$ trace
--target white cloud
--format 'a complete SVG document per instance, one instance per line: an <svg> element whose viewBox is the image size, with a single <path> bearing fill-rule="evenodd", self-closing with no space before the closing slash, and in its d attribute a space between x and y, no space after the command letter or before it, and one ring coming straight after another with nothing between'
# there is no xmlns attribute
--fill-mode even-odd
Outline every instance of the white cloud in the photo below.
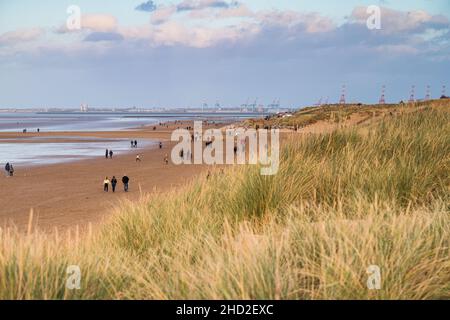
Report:
<svg viewBox="0 0 450 320"><path fill-rule="evenodd" d="M22 29L14 31L4 33L0 35L0 45L13 45L19 43L27 42L36 40L40 37L45 33L45 30L41 28L31 28L27 29Z"/></svg>
<svg viewBox="0 0 450 320"><path fill-rule="evenodd" d="M330 18L322 16L317 13L303 13L295 11L290 10L286 11L280 11L269 11L261 12L257 14L258 18L263 24L283 27L290 28L294 27L298 28L299 26L303 28L306 32L310 33L327 32L332 30L336 28L335 24Z"/></svg>
<svg viewBox="0 0 450 320"><path fill-rule="evenodd" d="M436 29L445 28L449 28L450 26L449 20L445 16L439 15L432 15L422 10L418 10L406 12L394 10L389 8L381 7L381 26L383 31L388 33L409 32L421 32L428 28ZM350 17L350 22L365 24L369 16L369 15L366 11L367 7L359 6L354 9Z"/></svg>
<svg viewBox="0 0 450 320"><path fill-rule="evenodd" d="M118 27L118 22L117 18L112 15L108 14L83 14L81 17L81 30L68 30L66 24L59 27L56 31L58 33L66 33L84 31L88 30L94 32L111 32L115 31Z"/></svg>
<svg viewBox="0 0 450 320"><path fill-rule="evenodd" d="M87 14L82 16L81 23L82 28L88 29L99 32L109 32L113 31L117 28L118 24L117 20L114 16L106 14Z"/></svg>
<svg viewBox="0 0 450 320"><path fill-rule="evenodd" d="M238 5L221 10L216 15L217 18L233 18L238 17L236 18L243 17L252 17L254 16L254 12L249 9L246 5L242 4L238 4Z"/></svg>
<svg viewBox="0 0 450 320"><path fill-rule="evenodd" d="M257 24L244 23L234 26L217 27L213 28L205 26L189 26L178 21L170 21L156 25L141 27L123 28L119 30L120 34L126 38L145 41L154 46L162 46L180 45L199 48L209 47L225 41L234 42L245 37L250 37L260 32L260 28Z"/></svg>
<svg viewBox="0 0 450 320"><path fill-rule="evenodd" d="M160 24L165 22L169 20L176 12L176 7L174 6L161 6L151 13L150 19L151 23L156 24Z"/></svg>

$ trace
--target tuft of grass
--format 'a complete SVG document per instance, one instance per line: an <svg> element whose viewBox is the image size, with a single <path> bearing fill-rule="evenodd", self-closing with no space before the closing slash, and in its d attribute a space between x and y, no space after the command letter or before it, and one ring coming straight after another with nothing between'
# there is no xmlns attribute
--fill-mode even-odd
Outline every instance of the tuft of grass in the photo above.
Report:
<svg viewBox="0 0 450 320"><path fill-rule="evenodd" d="M330 134L311 135L286 141L281 153L279 172L273 176L260 176L258 166L241 166L215 171L209 178L201 177L182 189L157 196L148 195L138 202L124 203L115 215L95 232L83 236L31 233L23 235L12 229L0 230L0 298L5 299L344 299L450 299L450 114L447 108L426 108L386 118L363 129L341 129ZM79 265L81 272L81 290L71 290L66 287L68 265ZM377 265L381 272L381 290L368 290L368 267Z"/></svg>

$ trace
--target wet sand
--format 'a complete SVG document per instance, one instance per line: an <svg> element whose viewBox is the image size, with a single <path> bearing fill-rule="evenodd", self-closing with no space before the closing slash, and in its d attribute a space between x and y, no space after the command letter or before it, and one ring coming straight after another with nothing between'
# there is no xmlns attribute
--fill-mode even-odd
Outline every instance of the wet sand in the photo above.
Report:
<svg viewBox="0 0 450 320"><path fill-rule="evenodd" d="M0 137L12 141L19 141L24 135L28 137L37 136L55 137L66 136L100 138L153 139L163 141L163 148L155 147L150 147L146 149L130 149L130 154L115 156L111 159L106 159L102 157L68 163L28 167L16 167L15 177L6 177L4 170L1 170L0 183L0 226L7 226L13 224L22 229L26 228L31 208L40 229L46 230L71 228L77 226L85 226L89 223L97 223L114 211L122 200L127 199L131 200L138 199L142 193L155 192L163 192L171 188L182 185L205 170L207 166L199 165L185 165L177 166L170 163L166 165L163 160L166 153L170 156L171 148L175 143L170 142L170 135L175 128L193 125L188 120L181 123L170 124L168 129L164 126L157 126L155 130L151 127L130 131L102 132L50 132L21 134L17 133L0 133ZM114 174L119 182L115 193L103 191L103 180L107 175L110 179ZM130 191L125 194L121 181L122 175L127 175L130 179ZM137 152L141 155L142 162L135 162ZM211 125L218 128L225 124Z"/></svg>

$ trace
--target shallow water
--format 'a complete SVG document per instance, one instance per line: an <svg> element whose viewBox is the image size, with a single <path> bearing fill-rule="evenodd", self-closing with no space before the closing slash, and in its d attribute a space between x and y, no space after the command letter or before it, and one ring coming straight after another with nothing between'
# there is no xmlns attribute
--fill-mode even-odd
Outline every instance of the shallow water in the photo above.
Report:
<svg viewBox="0 0 450 320"><path fill-rule="evenodd" d="M12 131L13 132L22 132L24 128L29 132L36 132L38 128L43 132L48 131L107 131L120 130L139 127L147 125L157 124L161 119L151 117L147 118L138 117L134 118L125 117L121 115L103 115L57 114L53 115L30 113L0 113L0 132Z"/></svg>
<svg viewBox="0 0 450 320"><path fill-rule="evenodd" d="M32 166L68 162L96 157L105 157L105 149L113 150L115 156L132 151L136 152L143 148L156 145L157 141L147 140L138 140L138 149L130 148L130 139L109 139L103 138L99 139L82 137L61 137L66 140L77 140L74 142L48 142L47 139L53 139L56 137L42 138L24 138L21 143L16 143L4 142L6 139L0 139L0 163L3 169L7 161L16 166Z"/></svg>
<svg viewBox="0 0 450 320"><path fill-rule="evenodd" d="M0 113L0 132L21 132L25 129L29 132L36 132L38 128L43 132L86 131L115 131L136 128L174 120L201 119L210 119L218 122L252 117L255 115L236 113L211 115L207 117L193 113L179 114L170 113L160 114L156 117L149 114L117 113L107 113L103 114L93 113ZM99 156L104 156L106 148L113 150L115 155L124 153L128 151L136 151L136 149L131 149L129 139L114 139L75 137L28 137L20 137L20 143L6 139L0 139L0 164L3 168L7 161L19 166L40 165L67 162ZM139 147L146 147L157 142L149 140L143 140L138 142ZM62 142L54 141L58 138L63 138L67 141Z"/></svg>
<svg viewBox="0 0 450 320"><path fill-rule="evenodd" d="M143 126L147 126L169 121L177 120L208 119L218 122L256 117L256 115L241 113L217 114L212 114L208 116L203 116L192 113L179 114L169 113L156 115L135 113L107 113L103 114L93 113L56 113L52 114L48 113L0 113L0 132L22 132L25 128L29 132L36 132L38 128L42 131L109 131L138 128Z"/></svg>

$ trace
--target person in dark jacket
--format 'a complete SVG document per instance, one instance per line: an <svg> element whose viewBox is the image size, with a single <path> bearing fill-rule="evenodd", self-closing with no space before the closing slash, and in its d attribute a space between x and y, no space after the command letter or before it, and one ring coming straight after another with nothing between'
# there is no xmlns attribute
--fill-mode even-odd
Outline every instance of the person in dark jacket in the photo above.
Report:
<svg viewBox="0 0 450 320"><path fill-rule="evenodd" d="M9 174L10 166L9 162L8 163L7 162L5 166L6 176L10 175Z"/></svg>
<svg viewBox="0 0 450 320"><path fill-rule="evenodd" d="M12 164L10 164L9 173L10 176L12 177L14 174L14 169Z"/></svg>
<svg viewBox="0 0 450 320"><path fill-rule="evenodd" d="M122 182L124 186L124 191L127 192L128 192L129 185L129 181L130 179L125 175L124 177L123 175Z"/></svg>
<svg viewBox="0 0 450 320"><path fill-rule="evenodd" d="M111 149L109 152L109 156L112 160L113 156L113 152Z"/></svg>
<svg viewBox="0 0 450 320"><path fill-rule="evenodd" d="M108 148L107 150L106 148L105 157L106 158L108 158L109 154Z"/></svg>
<svg viewBox="0 0 450 320"><path fill-rule="evenodd" d="M117 182L117 180L115 176L113 176L111 180L112 192L114 193L116 188Z"/></svg>

